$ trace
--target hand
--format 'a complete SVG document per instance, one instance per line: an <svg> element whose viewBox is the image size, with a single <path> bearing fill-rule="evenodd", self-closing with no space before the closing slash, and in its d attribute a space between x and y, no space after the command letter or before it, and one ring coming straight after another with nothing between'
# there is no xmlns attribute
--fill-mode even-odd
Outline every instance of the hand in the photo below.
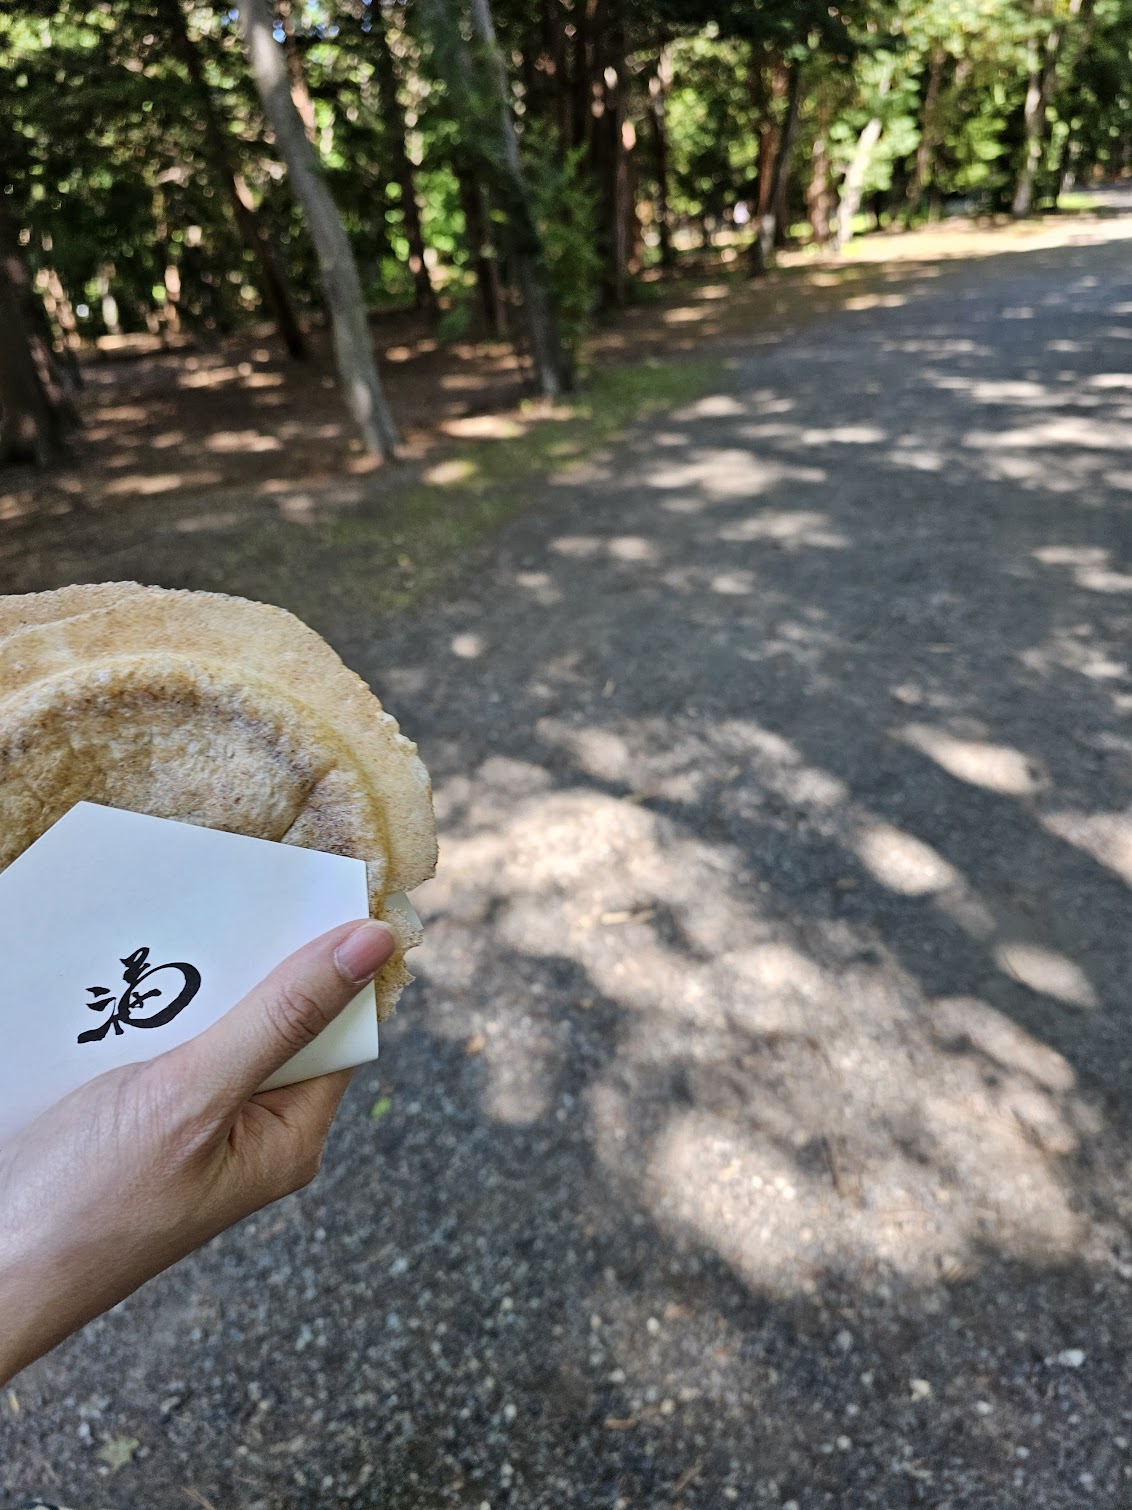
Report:
<svg viewBox="0 0 1132 1510"><path fill-rule="evenodd" d="M376 973L394 949L393 934L380 922L343 924L297 952L221 1019L194 1039L148 1062L110 1071L63 1099L0 1151L0 1382L228 1226L309 1182L318 1169L329 1128L350 1077L348 1071L261 1093L257 1088L326 1026Z"/></svg>

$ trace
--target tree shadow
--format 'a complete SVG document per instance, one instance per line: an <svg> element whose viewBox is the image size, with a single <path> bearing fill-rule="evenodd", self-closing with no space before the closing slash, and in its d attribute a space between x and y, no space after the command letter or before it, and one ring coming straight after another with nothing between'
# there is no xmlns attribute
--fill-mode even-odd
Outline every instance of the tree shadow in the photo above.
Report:
<svg viewBox="0 0 1132 1510"><path fill-rule="evenodd" d="M550 482L541 508L509 527L449 601L399 623L326 614L322 627L406 720L434 773L444 847L439 877L420 893L428 930L417 988L385 1036L381 1063L358 1076L319 1183L216 1242L25 1375L5 1427L4 1491L50 1488L39 1462L53 1464L69 1496L139 1507L192 1490L215 1504L376 1506L1071 1505L1129 1495L1129 1058L1125 925L1130 877L1129 560L1124 308L1132 278L1112 252L1066 254L919 304L848 312L742 364L733 386L644 429L614 455ZM102 1491L95 1452L101 1437L127 1435L146 1449Z"/></svg>

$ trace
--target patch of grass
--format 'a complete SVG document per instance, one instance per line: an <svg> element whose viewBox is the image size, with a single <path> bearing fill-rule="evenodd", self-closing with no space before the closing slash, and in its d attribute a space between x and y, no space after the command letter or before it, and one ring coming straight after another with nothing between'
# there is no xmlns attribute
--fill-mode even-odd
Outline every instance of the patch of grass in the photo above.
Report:
<svg viewBox="0 0 1132 1510"><path fill-rule="evenodd" d="M721 380L726 364L720 359L685 362L649 362L597 375L575 398L549 409L533 403L524 407L525 432L514 438L483 441L432 466L430 480L382 495L379 505L342 516L326 528L321 549L341 558L331 577L339 603L363 585L367 610L400 610L428 596L451 571L459 553L475 545L530 504L535 489L549 474L583 461L621 436L631 424L704 394Z"/></svg>
<svg viewBox="0 0 1132 1510"><path fill-rule="evenodd" d="M1057 203L1057 208L1062 211L1091 211L1097 207L1097 200L1094 195L1086 191L1067 191L1060 194Z"/></svg>

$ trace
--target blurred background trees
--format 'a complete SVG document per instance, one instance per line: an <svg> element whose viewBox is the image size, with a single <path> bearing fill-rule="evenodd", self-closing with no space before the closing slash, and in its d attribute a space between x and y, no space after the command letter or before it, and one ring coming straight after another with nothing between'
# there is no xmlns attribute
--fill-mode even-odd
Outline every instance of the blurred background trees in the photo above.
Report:
<svg viewBox="0 0 1132 1510"><path fill-rule="evenodd" d="M83 347L140 332L171 345L270 320L295 361L305 359L308 332L324 321L336 332L343 391L369 449L391 451L396 436L375 372L363 371L366 313L416 307L442 340L469 332L511 340L529 356L533 384L550 396L570 386L573 350L594 313L635 299L643 279L669 275L707 251L757 275L785 242L833 249L860 231L960 212L1023 215L1057 206L1071 190L1132 173L1132 0L697 0L260 0L252 7L179 0L27 0L0 13L0 455L45 460L66 438ZM271 34L258 79L240 27L253 9Z"/></svg>

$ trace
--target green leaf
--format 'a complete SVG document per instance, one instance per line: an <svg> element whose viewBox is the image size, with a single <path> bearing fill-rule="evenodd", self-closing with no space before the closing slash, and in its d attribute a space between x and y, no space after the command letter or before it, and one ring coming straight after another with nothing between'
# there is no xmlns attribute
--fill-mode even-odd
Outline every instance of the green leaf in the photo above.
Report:
<svg viewBox="0 0 1132 1510"><path fill-rule="evenodd" d="M131 1461L140 1447L138 1439L124 1436L108 1439L97 1453L98 1459L107 1465L112 1475Z"/></svg>

